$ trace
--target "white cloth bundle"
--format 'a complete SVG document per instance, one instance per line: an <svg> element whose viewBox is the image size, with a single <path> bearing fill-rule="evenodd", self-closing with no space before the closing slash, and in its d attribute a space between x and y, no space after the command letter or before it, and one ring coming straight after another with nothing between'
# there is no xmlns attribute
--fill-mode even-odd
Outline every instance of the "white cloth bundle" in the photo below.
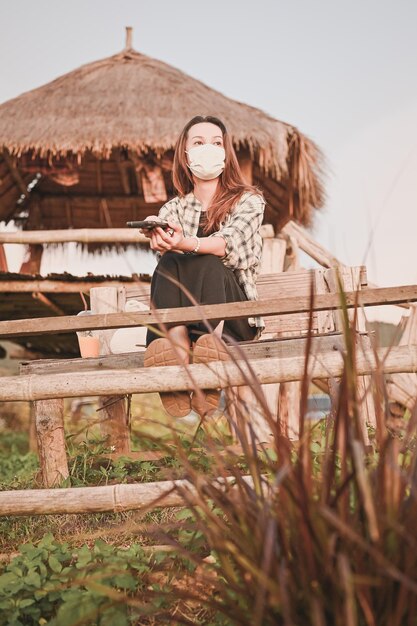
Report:
<svg viewBox="0 0 417 626"><path fill-rule="evenodd" d="M123 328L116 330L111 339L110 344L110 350L112 354L126 353L129 352L144 351L146 348L146 337L147 331L146 327L133 327L129 328ZM128 300L125 306L125 312L137 312L149 310L149 307L143 303L137 300Z"/></svg>

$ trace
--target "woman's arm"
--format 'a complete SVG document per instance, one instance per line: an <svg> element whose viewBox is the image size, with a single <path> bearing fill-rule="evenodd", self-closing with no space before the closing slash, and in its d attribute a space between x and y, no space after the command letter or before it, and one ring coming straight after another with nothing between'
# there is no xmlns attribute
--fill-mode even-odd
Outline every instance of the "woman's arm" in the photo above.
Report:
<svg viewBox="0 0 417 626"><path fill-rule="evenodd" d="M179 224L169 221L170 228L173 230L172 235L158 227L152 230L150 234L150 247L154 250L161 252L165 252L170 250L184 252L196 252L200 254L211 254L221 257L225 257L226 247L226 241L221 237L184 237L182 229Z"/></svg>
<svg viewBox="0 0 417 626"><path fill-rule="evenodd" d="M218 239L222 238L225 242L225 254L222 260L223 264L232 269L240 269L244 270L248 268L259 264L262 245L259 231L263 221L265 202L262 196L258 194L246 194L241 200L232 214L227 226L223 226L209 238Z"/></svg>
<svg viewBox="0 0 417 626"><path fill-rule="evenodd" d="M255 239L262 223L265 204L264 198L257 194L248 194L242 200L233 214L228 226L224 227L209 237L184 237L182 229L169 209L172 201L163 206L158 217L167 220L172 230L172 235L157 227L148 233L151 248L162 253L171 250L185 252L196 252L200 254L212 254L221 258L224 264L233 269L237 268L244 269L256 263L260 260L254 257L254 252L256 248Z"/></svg>

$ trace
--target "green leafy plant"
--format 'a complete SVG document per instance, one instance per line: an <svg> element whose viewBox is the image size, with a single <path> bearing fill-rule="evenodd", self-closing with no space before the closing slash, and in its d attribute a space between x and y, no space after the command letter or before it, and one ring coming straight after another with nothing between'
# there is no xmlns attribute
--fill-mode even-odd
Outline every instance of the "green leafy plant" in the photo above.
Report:
<svg viewBox="0 0 417 626"><path fill-rule="evenodd" d="M129 624L132 613L125 599L147 586L153 557L146 556L141 547L136 544L124 549L109 545L98 539L91 549L85 545L77 549L70 548L68 543L61 544L55 541L52 535L48 534L37 545L25 544L20 547L20 553L4 569L0 576L0 624L15 626L28 623L67 626L78 624Z"/></svg>

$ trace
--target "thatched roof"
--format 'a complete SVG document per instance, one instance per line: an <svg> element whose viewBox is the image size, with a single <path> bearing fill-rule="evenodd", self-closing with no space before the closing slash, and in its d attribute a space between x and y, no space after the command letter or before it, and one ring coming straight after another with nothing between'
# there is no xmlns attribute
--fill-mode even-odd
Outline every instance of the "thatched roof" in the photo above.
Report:
<svg viewBox="0 0 417 626"><path fill-rule="evenodd" d="M277 120L259 109L233 100L167 64L127 48L123 52L100 61L85 65L47 84L0 105L0 149L14 164L21 179L20 186L15 173L8 182L6 175L0 182L0 218L11 219L10 202L15 202L30 178L19 164L19 157L51 160L61 157L76 158L81 166L85 159L110 159L119 148L134 154L151 154L158 159L172 149L178 135L186 122L195 115L213 114L224 120L238 151L249 153L255 167L256 182L262 187L262 178L268 179L274 196L274 182L280 184L281 204L287 204L287 211L304 223L310 221L312 209L320 207L323 201L323 192L320 177L321 154L316 145L301 134L295 127ZM0 158L0 170L7 168Z"/></svg>

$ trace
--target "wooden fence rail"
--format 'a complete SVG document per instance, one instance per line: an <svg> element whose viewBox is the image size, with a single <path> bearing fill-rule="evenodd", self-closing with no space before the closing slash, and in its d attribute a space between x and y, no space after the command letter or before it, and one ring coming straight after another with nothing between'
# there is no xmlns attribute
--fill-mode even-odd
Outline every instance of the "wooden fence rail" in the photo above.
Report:
<svg viewBox="0 0 417 626"><path fill-rule="evenodd" d="M335 310L341 308L341 297L338 293L316 294L312 307L309 296L299 296L283 298L272 298L256 301L241 302L237 308L228 304L205 305L136 313L111 313L79 317L75 316L52 317L6 321L0 322L0 339L48 334L65 333L86 330L110 329L153 325L166 323L199 322L203 319L207 320L244 318L254 316L271 316L307 312L312 308L315 311ZM357 305L365 307L387 304L393 304L417 301L417 285L369 289L357 292L351 290L343 295L348 308L353 308Z"/></svg>
<svg viewBox="0 0 417 626"><path fill-rule="evenodd" d="M0 232L0 243L15 244L28 244L30 245L73 242L86 244L93 243L114 243L149 244L149 240L136 229L124 228L103 228L101 229L74 229L50 230L28 231Z"/></svg>
<svg viewBox="0 0 417 626"><path fill-rule="evenodd" d="M91 228L89 229L72 229L50 230L22 231L6 231L0 232L0 243L33 245L40 244L63 243L72 242L88 244L95 243L102 243L149 244L149 239L140 233L138 229L126 228ZM272 225L263 225L261 228L261 236L264 238L270 238L274 236L274 231Z"/></svg>
<svg viewBox="0 0 417 626"><path fill-rule="evenodd" d="M133 484L119 484L108 486L80 487L76 488L15 490L0 492L0 517L10 515L19 516L23 515L88 513L107 512L118 512L130 510L152 509L158 507L165 507L184 506L184 498L182 494L187 493L187 499L192 498L195 490L192 484L186 480L175 480ZM213 479L221 486L234 481L234 477L225 479L221 478ZM253 484L251 476L246 476L242 478L249 485Z"/></svg>
<svg viewBox="0 0 417 626"><path fill-rule="evenodd" d="M180 390L223 388L246 385L255 378L262 384L302 380L304 374L305 356L300 357L276 358L244 361L189 365L186 370L183 366L169 366L144 369L93 371L75 372L71 374L37 374L0 378L0 401L31 401L35 400L96 395L105 396ZM375 352L367 348L357 355L357 374L361 376L371 374L380 368L386 373L417 372L417 346L402 346L389 349L380 349ZM344 366L343 355L336 351L316 355L310 359L309 376L313 379L324 379L341 376Z"/></svg>

